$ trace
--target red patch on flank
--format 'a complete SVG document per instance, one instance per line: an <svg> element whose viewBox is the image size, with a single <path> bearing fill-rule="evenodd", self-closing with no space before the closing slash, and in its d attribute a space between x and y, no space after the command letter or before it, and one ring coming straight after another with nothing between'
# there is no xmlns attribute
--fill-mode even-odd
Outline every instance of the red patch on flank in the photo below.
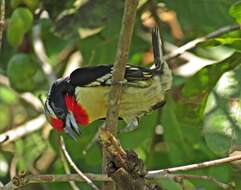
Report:
<svg viewBox="0 0 241 190"><path fill-rule="evenodd" d="M67 95L63 98L65 98L65 103L68 111L70 112L74 112L75 102L74 98L71 96Z"/></svg>
<svg viewBox="0 0 241 190"><path fill-rule="evenodd" d="M84 108L76 102L76 101L73 96L66 95L65 97L65 101L66 105L68 111L73 113L77 123L82 125L86 125L89 124L89 120L88 115Z"/></svg>
<svg viewBox="0 0 241 190"><path fill-rule="evenodd" d="M64 129L64 122L60 119L51 117L50 120L50 122L53 128L57 130L58 132L62 132Z"/></svg>

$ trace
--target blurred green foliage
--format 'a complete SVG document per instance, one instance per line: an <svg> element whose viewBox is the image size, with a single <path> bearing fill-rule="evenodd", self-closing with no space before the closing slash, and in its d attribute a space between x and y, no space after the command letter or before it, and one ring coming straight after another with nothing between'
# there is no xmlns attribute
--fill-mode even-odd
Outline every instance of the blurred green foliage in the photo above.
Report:
<svg viewBox="0 0 241 190"><path fill-rule="evenodd" d="M235 150L240 151L241 141L241 109L240 105L241 63L241 34L239 30L211 39L192 50L192 54L214 60L215 63L204 67L190 77L185 77L174 74L174 86L167 95L167 102L162 110L153 112L141 118L139 128L127 134L120 134L119 139L124 148L135 150L144 161L148 170L166 168L209 160L228 155ZM33 47L34 39L33 30L38 25L41 29L40 36L45 48L49 63L58 77L62 77L65 70L71 63L74 54L81 54L80 66L103 64L113 64L115 57L123 10L123 1L79 0L64 1L60 3L56 0L12 0L6 2L7 27L4 34L2 47L0 55L0 133L21 125L42 113L23 98L23 93L28 92L37 97L41 94L46 94L49 85L40 65L40 61ZM234 0L184 0L180 1L170 0L159 0L155 3L162 3L161 11L174 11L177 15L175 22L179 23L184 35L179 42L172 33L173 27L166 22L162 21L161 33L166 40L179 45L213 31L220 27L233 24L241 21L241 3ZM18 170L27 170L32 173L65 174L59 151L58 134L45 125L42 129L21 138L10 144L1 146L0 155L0 181L6 183ZM81 127L82 134L78 142L71 140L68 136L64 136L67 147L74 161L83 172L100 173L102 160L100 145L96 143L89 147L90 142L94 137L103 121L97 121L86 127ZM138 11L133 39L129 57L129 63L148 67L146 60L150 51L151 45L148 40L151 26L146 24L143 20L143 14L149 11L148 1L144 0ZM212 176L225 183L234 184L234 189L241 190L240 165L227 164L188 172L189 174L204 175ZM161 179L156 182L161 184L164 189L171 190L181 190L183 185L188 190L219 190L218 186L209 181L199 180L185 180L182 184L166 179ZM38 189L71 189L68 183L39 184ZM173 69L180 66L183 61L176 58L169 63ZM91 189L85 184L79 183L80 189L86 190ZM123 127L124 123L120 120L119 125ZM33 184L29 189L37 189ZM176 24L174 29L178 30Z"/></svg>

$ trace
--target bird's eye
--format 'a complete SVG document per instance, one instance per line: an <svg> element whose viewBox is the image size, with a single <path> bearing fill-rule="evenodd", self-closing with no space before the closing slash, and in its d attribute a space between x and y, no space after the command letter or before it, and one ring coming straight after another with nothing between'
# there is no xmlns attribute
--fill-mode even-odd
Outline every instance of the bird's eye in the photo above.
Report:
<svg viewBox="0 0 241 190"><path fill-rule="evenodd" d="M64 118L65 114L64 109L57 107L53 104L51 105L53 108L54 112L56 116L60 118Z"/></svg>
<svg viewBox="0 0 241 190"><path fill-rule="evenodd" d="M57 110L55 111L57 116L61 118L64 118L65 113L64 112L62 109L61 110Z"/></svg>

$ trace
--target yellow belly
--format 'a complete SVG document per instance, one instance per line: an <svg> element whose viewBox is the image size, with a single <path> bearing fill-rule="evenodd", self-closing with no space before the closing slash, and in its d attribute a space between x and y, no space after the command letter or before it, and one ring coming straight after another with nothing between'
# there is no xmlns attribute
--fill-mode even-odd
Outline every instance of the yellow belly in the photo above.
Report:
<svg viewBox="0 0 241 190"><path fill-rule="evenodd" d="M123 118L126 122L130 119L134 117L140 116L142 114L150 111L151 107L160 102L164 100L164 93L161 87L158 77L148 82L150 84L141 88L129 85L124 86L120 103L119 117ZM76 97L78 102L87 112L89 116L89 121L91 122L101 118L105 118L107 110L108 100L108 95L111 88L107 86L105 87L101 87L77 87L76 92Z"/></svg>

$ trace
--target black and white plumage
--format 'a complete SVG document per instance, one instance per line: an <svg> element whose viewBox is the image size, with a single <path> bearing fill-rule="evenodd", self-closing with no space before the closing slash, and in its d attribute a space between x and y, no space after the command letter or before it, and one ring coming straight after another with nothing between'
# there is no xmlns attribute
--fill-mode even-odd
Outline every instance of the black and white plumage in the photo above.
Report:
<svg viewBox="0 0 241 190"><path fill-rule="evenodd" d="M63 121L62 127L68 134L70 130L77 132L79 131L77 124L87 124L99 119L105 118L108 105L108 96L111 88L112 82L113 65L99 65L99 66L79 68L72 72L69 77L57 80L52 86L49 93L45 108L47 114ZM161 43L158 30L154 29L152 33L152 39L154 58L154 68L148 68L130 65L126 65L125 75L123 83L123 88L120 103L119 117L123 119L127 123L127 127L136 126L138 125L137 119L143 115L153 110L158 108L163 104L166 91L171 88L172 78L171 72L167 64L164 60L161 47ZM66 102L66 97L72 97L74 103L70 103ZM73 104L76 104L76 109L67 107ZM88 119L81 121L81 117L77 118L80 115ZM84 113L79 113L75 110L82 110ZM61 122L55 122L60 125ZM73 114L70 117L69 114ZM53 127L58 128L53 125Z"/></svg>

